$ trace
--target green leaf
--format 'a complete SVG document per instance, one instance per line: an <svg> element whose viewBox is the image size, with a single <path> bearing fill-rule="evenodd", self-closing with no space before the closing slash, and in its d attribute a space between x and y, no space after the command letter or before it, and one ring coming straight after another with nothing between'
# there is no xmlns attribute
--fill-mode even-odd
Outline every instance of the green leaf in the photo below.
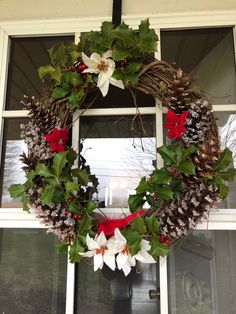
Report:
<svg viewBox="0 0 236 314"><path fill-rule="evenodd" d="M123 22L122 24L115 29L113 31L114 38L122 40L125 45L130 46L136 46L137 42L136 36L134 31L130 28Z"/></svg>
<svg viewBox="0 0 236 314"><path fill-rule="evenodd" d="M164 146L159 147L157 150L157 151L161 156L166 163L171 165L175 165L176 163L176 157L175 153L166 146L162 145Z"/></svg>
<svg viewBox="0 0 236 314"><path fill-rule="evenodd" d="M71 263L81 262L79 261L82 259L82 255L78 254L84 252L84 248L83 246L77 238L74 243L71 246L70 244L69 251L69 258Z"/></svg>
<svg viewBox="0 0 236 314"><path fill-rule="evenodd" d="M144 195L142 194L136 194L134 195L129 195L128 202L131 212L135 212L136 210L141 209L143 205L145 202Z"/></svg>
<svg viewBox="0 0 236 314"><path fill-rule="evenodd" d="M185 148L183 149L182 147L182 157L180 161L181 162L185 160L191 156L192 154L197 152L197 147L196 147L192 145L187 148Z"/></svg>
<svg viewBox="0 0 236 314"><path fill-rule="evenodd" d="M130 51L128 49L124 48L115 47L113 50L112 55L112 57L114 61L118 61L122 60L126 58L130 55Z"/></svg>
<svg viewBox="0 0 236 314"><path fill-rule="evenodd" d="M42 66L38 69L38 73L41 80L42 79L47 75L51 75L50 76L56 71L56 68L50 65L45 65L47 66Z"/></svg>
<svg viewBox="0 0 236 314"><path fill-rule="evenodd" d="M35 171L36 175L38 175L44 177L52 177L54 176L50 171L46 165L41 163L38 163L36 166Z"/></svg>
<svg viewBox="0 0 236 314"><path fill-rule="evenodd" d="M52 186L48 185L44 188L44 189L41 195L41 198L42 204L46 205L50 205L52 202L53 195L55 190Z"/></svg>
<svg viewBox="0 0 236 314"><path fill-rule="evenodd" d="M52 96L53 98L58 99L62 98L68 95L69 92L68 89L65 89L61 87L55 87L52 91Z"/></svg>
<svg viewBox="0 0 236 314"><path fill-rule="evenodd" d="M58 243L56 246L57 252L62 253L66 253L67 255L69 245L64 243Z"/></svg>
<svg viewBox="0 0 236 314"><path fill-rule="evenodd" d="M34 182L33 181L36 176L36 174L34 170L32 170L26 174L27 181L25 183L25 187L28 188L32 187L34 184Z"/></svg>
<svg viewBox="0 0 236 314"><path fill-rule="evenodd" d="M146 177L143 177L139 183L139 184L136 189L137 194L140 194L150 190L151 186L150 184L146 179Z"/></svg>
<svg viewBox="0 0 236 314"><path fill-rule="evenodd" d="M175 168L178 170L178 171L187 175L194 175L195 173L195 169L196 167L191 160L185 160Z"/></svg>
<svg viewBox="0 0 236 314"><path fill-rule="evenodd" d="M124 229L122 232L122 235L126 238L128 247L130 252L132 256L136 254L140 251L141 247L141 244L142 236L136 231L128 229Z"/></svg>
<svg viewBox="0 0 236 314"><path fill-rule="evenodd" d="M74 149L70 147L68 147L67 152L68 152L66 158L70 165L73 165L75 160L77 159L78 155Z"/></svg>
<svg viewBox="0 0 236 314"><path fill-rule="evenodd" d="M97 207L97 204L96 203L92 201L88 201L86 208L86 212L89 214L93 212Z"/></svg>
<svg viewBox="0 0 236 314"><path fill-rule="evenodd" d="M53 197L52 198L52 202L56 204L63 204L61 203L65 202L65 194L61 189L55 188L57 189L54 189ZM54 188L53 185L52 188Z"/></svg>
<svg viewBox="0 0 236 314"><path fill-rule="evenodd" d="M113 39L113 34L112 32L114 28L113 24L110 22L105 21L105 22L102 23L101 30L103 40L103 44L107 49L111 48L112 43Z"/></svg>
<svg viewBox="0 0 236 314"><path fill-rule="evenodd" d="M52 72L51 77L56 83L56 84L60 84L62 75L61 70L61 69L57 67L53 73Z"/></svg>
<svg viewBox="0 0 236 314"><path fill-rule="evenodd" d="M14 198L22 197L25 191L25 185L23 184L15 184L11 185L8 189L9 192L11 197Z"/></svg>
<svg viewBox="0 0 236 314"><path fill-rule="evenodd" d="M170 200L173 199L173 193L170 188L168 188L164 186L161 186L157 188L156 192L158 199Z"/></svg>
<svg viewBox="0 0 236 314"><path fill-rule="evenodd" d="M79 232L79 234L85 235L91 230L93 225L92 222L93 218L89 215L85 215L80 221Z"/></svg>
<svg viewBox="0 0 236 314"><path fill-rule="evenodd" d="M67 58L66 49L64 43L63 43L58 47L56 48L55 46L49 49L48 50L49 55L52 63L53 65L57 64L58 65L62 68L64 68L66 63L67 63Z"/></svg>
<svg viewBox="0 0 236 314"><path fill-rule="evenodd" d="M24 193L22 197L23 210L29 212L30 208L29 207L29 199L28 195Z"/></svg>
<svg viewBox="0 0 236 314"><path fill-rule="evenodd" d="M78 51L74 50L73 49L70 53L71 58L73 62L78 61L76 60L80 57L80 53Z"/></svg>
<svg viewBox="0 0 236 314"><path fill-rule="evenodd" d="M233 181L236 174L236 169L234 168L230 168L225 171L220 171L215 173L216 178L217 177L221 177L220 178L226 181Z"/></svg>
<svg viewBox="0 0 236 314"><path fill-rule="evenodd" d="M79 87L83 85L84 83L84 82L81 76L77 72L73 72L69 71L63 74L63 77L67 83L71 84L74 87Z"/></svg>
<svg viewBox="0 0 236 314"><path fill-rule="evenodd" d="M52 168L53 168L57 177L59 177L61 175L62 171L65 166L67 162L66 155L67 157L67 151L63 152L60 152L55 154L53 160L53 164Z"/></svg>
<svg viewBox="0 0 236 314"><path fill-rule="evenodd" d="M157 237L152 237L151 242L150 240L151 250L148 252L155 258L157 258L159 256L165 256L169 253L169 249L170 250L168 246L163 244L159 242L159 238Z"/></svg>
<svg viewBox="0 0 236 314"><path fill-rule="evenodd" d="M126 73L129 74L134 74L138 72L139 71L142 64L141 63L133 62L129 64L126 69Z"/></svg>
<svg viewBox="0 0 236 314"><path fill-rule="evenodd" d="M87 170L80 170L74 169L77 170L72 172L74 177L75 176L76 176L81 185L86 186L88 184L89 180L89 174L85 171Z"/></svg>
<svg viewBox="0 0 236 314"><path fill-rule="evenodd" d="M233 161L232 156L232 152L227 148L225 148L223 152L220 154L220 158L216 164L214 165L214 169L217 171L221 170L225 170Z"/></svg>
<svg viewBox="0 0 236 314"><path fill-rule="evenodd" d="M69 211L74 214L81 214L81 210L80 212L78 205L74 203L70 203L68 206Z"/></svg>
<svg viewBox="0 0 236 314"><path fill-rule="evenodd" d="M144 222L144 220L141 216L137 216L133 221L131 224L131 229L138 232L139 234L143 235L145 234L147 230L146 231L146 226Z"/></svg>
<svg viewBox="0 0 236 314"><path fill-rule="evenodd" d="M155 184L164 184L169 183L172 177L172 176L169 172L169 171L163 168L161 169L154 170L151 176L151 182Z"/></svg>
<svg viewBox="0 0 236 314"><path fill-rule="evenodd" d="M223 201L228 195L229 191L229 187L223 183L220 185L220 197Z"/></svg>
<svg viewBox="0 0 236 314"><path fill-rule="evenodd" d="M78 191L78 190L80 186L78 183L74 182L67 182L65 183L66 191L66 197L68 197L72 191Z"/></svg>
<svg viewBox="0 0 236 314"><path fill-rule="evenodd" d="M69 101L71 104L73 108L79 108L80 101L81 101L84 96L84 89L82 88L80 88L79 92L72 92L69 97Z"/></svg>
<svg viewBox="0 0 236 314"><path fill-rule="evenodd" d="M155 216L153 215L150 216L145 218L145 222L147 227L147 230L149 234L158 234L159 232L160 223L159 222Z"/></svg>

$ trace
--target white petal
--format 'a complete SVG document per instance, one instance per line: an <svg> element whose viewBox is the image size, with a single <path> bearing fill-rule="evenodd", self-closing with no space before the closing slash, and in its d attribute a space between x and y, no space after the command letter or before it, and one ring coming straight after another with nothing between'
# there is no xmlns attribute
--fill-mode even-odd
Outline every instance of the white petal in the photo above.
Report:
<svg viewBox="0 0 236 314"><path fill-rule="evenodd" d="M107 240L103 231L102 231L96 239L96 241L99 247L105 246L107 244Z"/></svg>
<svg viewBox="0 0 236 314"><path fill-rule="evenodd" d="M97 63L95 64L97 65L101 63L101 57L98 53L94 52L96 53L92 53L90 57L91 60L95 62L93 63Z"/></svg>
<svg viewBox="0 0 236 314"><path fill-rule="evenodd" d="M89 251L82 253L81 251L79 254L85 257L93 257L95 255L95 251Z"/></svg>
<svg viewBox="0 0 236 314"><path fill-rule="evenodd" d="M94 271L97 271L98 269L102 269L103 265L103 258L102 254L95 254L94 257Z"/></svg>
<svg viewBox="0 0 236 314"><path fill-rule="evenodd" d="M155 259L147 252L143 250L142 250L138 252L139 253L135 255L134 258L138 260L143 263L156 263Z"/></svg>
<svg viewBox="0 0 236 314"><path fill-rule="evenodd" d="M98 76L97 87L99 87L99 88L107 82L108 82L109 85L109 76L105 73L107 72L100 72Z"/></svg>
<svg viewBox="0 0 236 314"><path fill-rule="evenodd" d="M88 68L86 69L81 73L93 73L98 74L100 72L99 69L92 68Z"/></svg>
<svg viewBox="0 0 236 314"><path fill-rule="evenodd" d="M82 59L85 65L86 64L89 68L96 69L97 69L98 62L96 60L92 59L87 56L82 52Z"/></svg>
<svg viewBox="0 0 236 314"><path fill-rule="evenodd" d="M106 252L104 254L104 263L110 268L114 271L116 267L115 260L115 255L111 255Z"/></svg>
<svg viewBox="0 0 236 314"><path fill-rule="evenodd" d="M109 81L111 82L109 83L119 88L124 89L124 87L125 89L124 84L122 80L117 80L112 77L110 77Z"/></svg>
<svg viewBox="0 0 236 314"><path fill-rule="evenodd" d="M108 58L112 57L112 50L109 50L104 53L102 55L103 58Z"/></svg>
<svg viewBox="0 0 236 314"><path fill-rule="evenodd" d="M141 249L147 251L148 251L152 248L151 247L149 243L149 241L143 239L141 242Z"/></svg>
<svg viewBox="0 0 236 314"><path fill-rule="evenodd" d="M119 253L116 258L117 264L118 269L122 269L127 262L128 260L128 255L125 253Z"/></svg>
<svg viewBox="0 0 236 314"><path fill-rule="evenodd" d="M126 277L130 272L131 270L131 267L129 263L126 263L122 269Z"/></svg>
<svg viewBox="0 0 236 314"><path fill-rule="evenodd" d="M116 228L114 232L114 236L117 241L125 243L123 244L126 245L127 241L125 237L123 236L118 228Z"/></svg>
<svg viewBox="0 0 236 314"><path fill-rule="evenodd" d="M128 261L131 266L135 266L136 265L136 261L133 255L132 257L130 253L128 255Z"/></svg>
<svg viewBox="0 0 236 314"><path fill-rule="evenodd" d="M99 86L99 88L104 98L107 94L109 89L109 80L106 80L103 85Z"/></svg>
<svg viewBox="0 0 236 314"><path fill-rule="evenodd" d="M99 248L98 244L93 240L95 239L90 238L89 234L87 234L86 237L86 243L89 250L94 250L99 249Z"/></svg>

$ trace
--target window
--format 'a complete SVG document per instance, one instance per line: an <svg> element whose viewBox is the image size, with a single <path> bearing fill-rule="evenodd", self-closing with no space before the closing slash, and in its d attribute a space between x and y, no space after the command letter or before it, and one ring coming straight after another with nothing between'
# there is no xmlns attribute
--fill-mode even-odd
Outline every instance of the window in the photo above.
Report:
<svg viewBox="0 0 236 314"><path fill-rule="evenodd" d="M5 292L1 295L0 311L7 312L14 310L20 313L39 310L45 313L96 313L99 306L104 313L118 313L137 314L142 313L179 314L200 311L210 313L235 313L234 295L236 278L232 277L228 278L222 276L226 267L234 273L233 258L235 254L232 244L235 236L236 224L235 183L233 181L230 195L209 218L207 222L199 226L190 238L176 244L168 258L160 258L158 265L140 269L140 276L134 273L126 279L115 272L104 271L95 273L88 264L73 265L69 264L65 255L58 256L54 249L55 239L52 235L46 235L38 220L21 210L21 204L10 199L7 192L7 185L23 180L23 174L18 157L19 152L26 148L20 138L20 125L27 120L27 112L20 107L19 102L24 94L40 96L42 85L38 79L36 71L39 66L48 62L46 50L57 42L74 40L79 35L76 31L82 32L97 28L97 22L79 21L77 26L64 22L47 22L45 29L40 23L35 22L35 28L27 27L27 23L18 25L4 24L0 30L0 115L1 161L0 184L1 197L0 220L0 270L0 289ZM156 147L161 146L165 140L163 125L164 110L149 97L139 94L138 102L148 136L140 136L140 125L136 119L133 132L131 127L135 110L132 99L126 92L112 88L107 98L98 101L94 109L88 109L74 125L72 142L75 149L82 145L82 152L90 165L93 172L99 176L101 187L97 196L103 212L115 214L126 209L127 193L133 190L139 177L150 171L155 166L161 167L162 161L155 154ZM235 156L235 119L236 109L234 28L231 20L221 15L218 26L216 17L212 28L208 28L209 21L192 19L191 23L182 20L176 21L169 17L165 20L153 19L153 26L160 35L160 51L158 57L176 64L194 76L200 78L199 83L213 100L223 145L230 147ZM114 145L113 156L109 156L103 152L112 143ZM14 303L10 309L7 300L10 291L15 297ZM160 299L150 299L149 292L153 291L157 295L160 287ZM40 291L29 298L29 289L22 283L27 282L32 291ZM135 164L129 161L138 155L142 160L135 160ZM226 284L231 287L231 293L225 293ZM14 291L8 290L9 281ZM225 26L221 28L223 17ZM184 30L181 25L188 25ZM24 293L25 299L20 299Z"/></svg>

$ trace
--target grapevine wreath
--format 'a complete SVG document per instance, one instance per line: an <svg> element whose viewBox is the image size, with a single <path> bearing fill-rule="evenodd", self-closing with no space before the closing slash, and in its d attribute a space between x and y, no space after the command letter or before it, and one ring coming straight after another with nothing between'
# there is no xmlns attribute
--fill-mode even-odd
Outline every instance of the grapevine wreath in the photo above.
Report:
<svg viewBox="0 0 236 314"><path fill-rule="evenodd" d="M191 77L180 69L154 58L158 39L154 31L149 28L149 20L141 21L138 31L134 31L124 23L116 27L110 22L102 23L101 31L92 31L81 36L79 44L60 45L49 50L51 64L38 68L40 78L47 82L51 93L45 93L41 99L27 98L23 101L24 108L29 110L29 122L21 126L22 130L22 137L28 146L28 153L21 156L26 174L26 183L12 185L9 189L12 198L22 197L23 209L34 212L44 225L48 226L48 231L56 234L61 242L58 247L61 251L69 249L70 262L78 262L83 258L93 258L95 271L102 268L104 263L113 270L121 268L126 276L137 262L154 263L158 257L168 254L170 245L178 239L184 237L196 227L208 214L218 201L225 198L228 193L228 185L224 182L233 180L236 170L230 167L232 163L232 154L228 148L221 150L219 135L211 102L201 90L194 85ZM172 145L164 145L156 150L166 165L160 169L156 169L147 177L142 178L136 189L136 195L129 195L128 202L131 213L121 219L112 220L97 213L98 204L93 196L97 190L98 182L95 176L91 174L84 158L70 146L70 129L73 125L72 114L77 109L85 110L95 104L98 97L107 95L110 84L122 89L129 89L132 94L138 115L136 91L151 95L156 100L160 100L163 107L167 108L165 126ZM144 204L148 204L148 209L142 209ZM79 159L79 168L74 167Z"/></svg>

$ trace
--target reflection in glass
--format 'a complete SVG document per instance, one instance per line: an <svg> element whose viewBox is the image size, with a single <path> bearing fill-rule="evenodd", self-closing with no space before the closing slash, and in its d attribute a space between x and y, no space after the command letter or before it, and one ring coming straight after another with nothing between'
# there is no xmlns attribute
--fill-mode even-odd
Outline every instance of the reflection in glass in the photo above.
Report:
<svg viewBox="0 0 236 314"><path fill-rule="evenodd" d="M0 229L0 298L0 313L18 314L33 313L56 314L65 314L66 272L67 260L66 255L58 255L55 248L55 237L52 235L47 235L44 230L34 229Z"/></svg>
<svg viewBox="0 0 236 314"><path fill-rule="evenodd" d="M76 288L75 313L92 314L141 314L145 313L150 314L156 314L160 313L160 305L158 299L150 299L149 294L149 290L156 290L159 280L158 265L154 264L140 264L139 273L134 268L132 271L126 278L122 272L118 270L113 272L106 266L100 271L94 272L92 265L80 262L77 267L76 272Z"/></svg>
<svg viewBox="0 0 236 314"><path fill-rule="evenodd" d="M155 147L155 126L154 117L150 116L143 116L142 119L147 135L142 135L139 124L135 124L133 132L130 128L129 120L134 117L128 117L124 120L119 117L93 117L81 118L81 129L80 134L83 144L82 154L85 158L90 166L91 172L97 176L99 180L98 195L98 199L100 203L100 207L127 207L128 194L134 194L134 190L141 178L149 173L154 169L156 148Z"/></svg>
<svg viewBox="0 0 236 314"><path fill-rule="evenodd" d="M186 72L190 73L193 77L198 79L197 83L213 100L214 104L221 104L236 103L236 91L235 87L236 83L235 68L235 64L233 30L232 28L213 28L209 29L205 29L166 31L161 32L161 51L162 59L170 63L176 63L177 67L181 67Z"/></svg>
<svg viewBox="0 0 236 314"><path fill-rule="evenodd" d="M4 120L4 134L3 147L2 162L0 174L1 207L22 207L21 202L11 198L8 191L8 187L12 184L19 183L23 183L25 180L25 172L21 169L23 165L19 159L24 150L26 153L26 145L23 140L20 140L20 124L27 122L27 119L18 118L16 119L9 118Z"/></svg>
<svg viewBox="0 0 236 314"><path fill-rule="evenodd" d="M20 102L23 98L23 95L39 97L42 92L42 83L38 75L38 68L42 65L46 65L50 63L49 55L47 51L50 48L62 42L66 43L73 42L74 38L71 36L44 37L22 38L11 38L11 50L8 76L7 93L6 104L5 108L8 110L21 110L22 108Z"/></svg>
<svg viewBox="0 0 236 314"><path fill-rule="evenodd" d="M236 237L236 231L211 231L196 231L185 240L180 241L175 244L168 259L169 280L169 314L224 314L222 313L232 314L236 313L236 263L235 265L236 251L235 245Z"/></svg>

